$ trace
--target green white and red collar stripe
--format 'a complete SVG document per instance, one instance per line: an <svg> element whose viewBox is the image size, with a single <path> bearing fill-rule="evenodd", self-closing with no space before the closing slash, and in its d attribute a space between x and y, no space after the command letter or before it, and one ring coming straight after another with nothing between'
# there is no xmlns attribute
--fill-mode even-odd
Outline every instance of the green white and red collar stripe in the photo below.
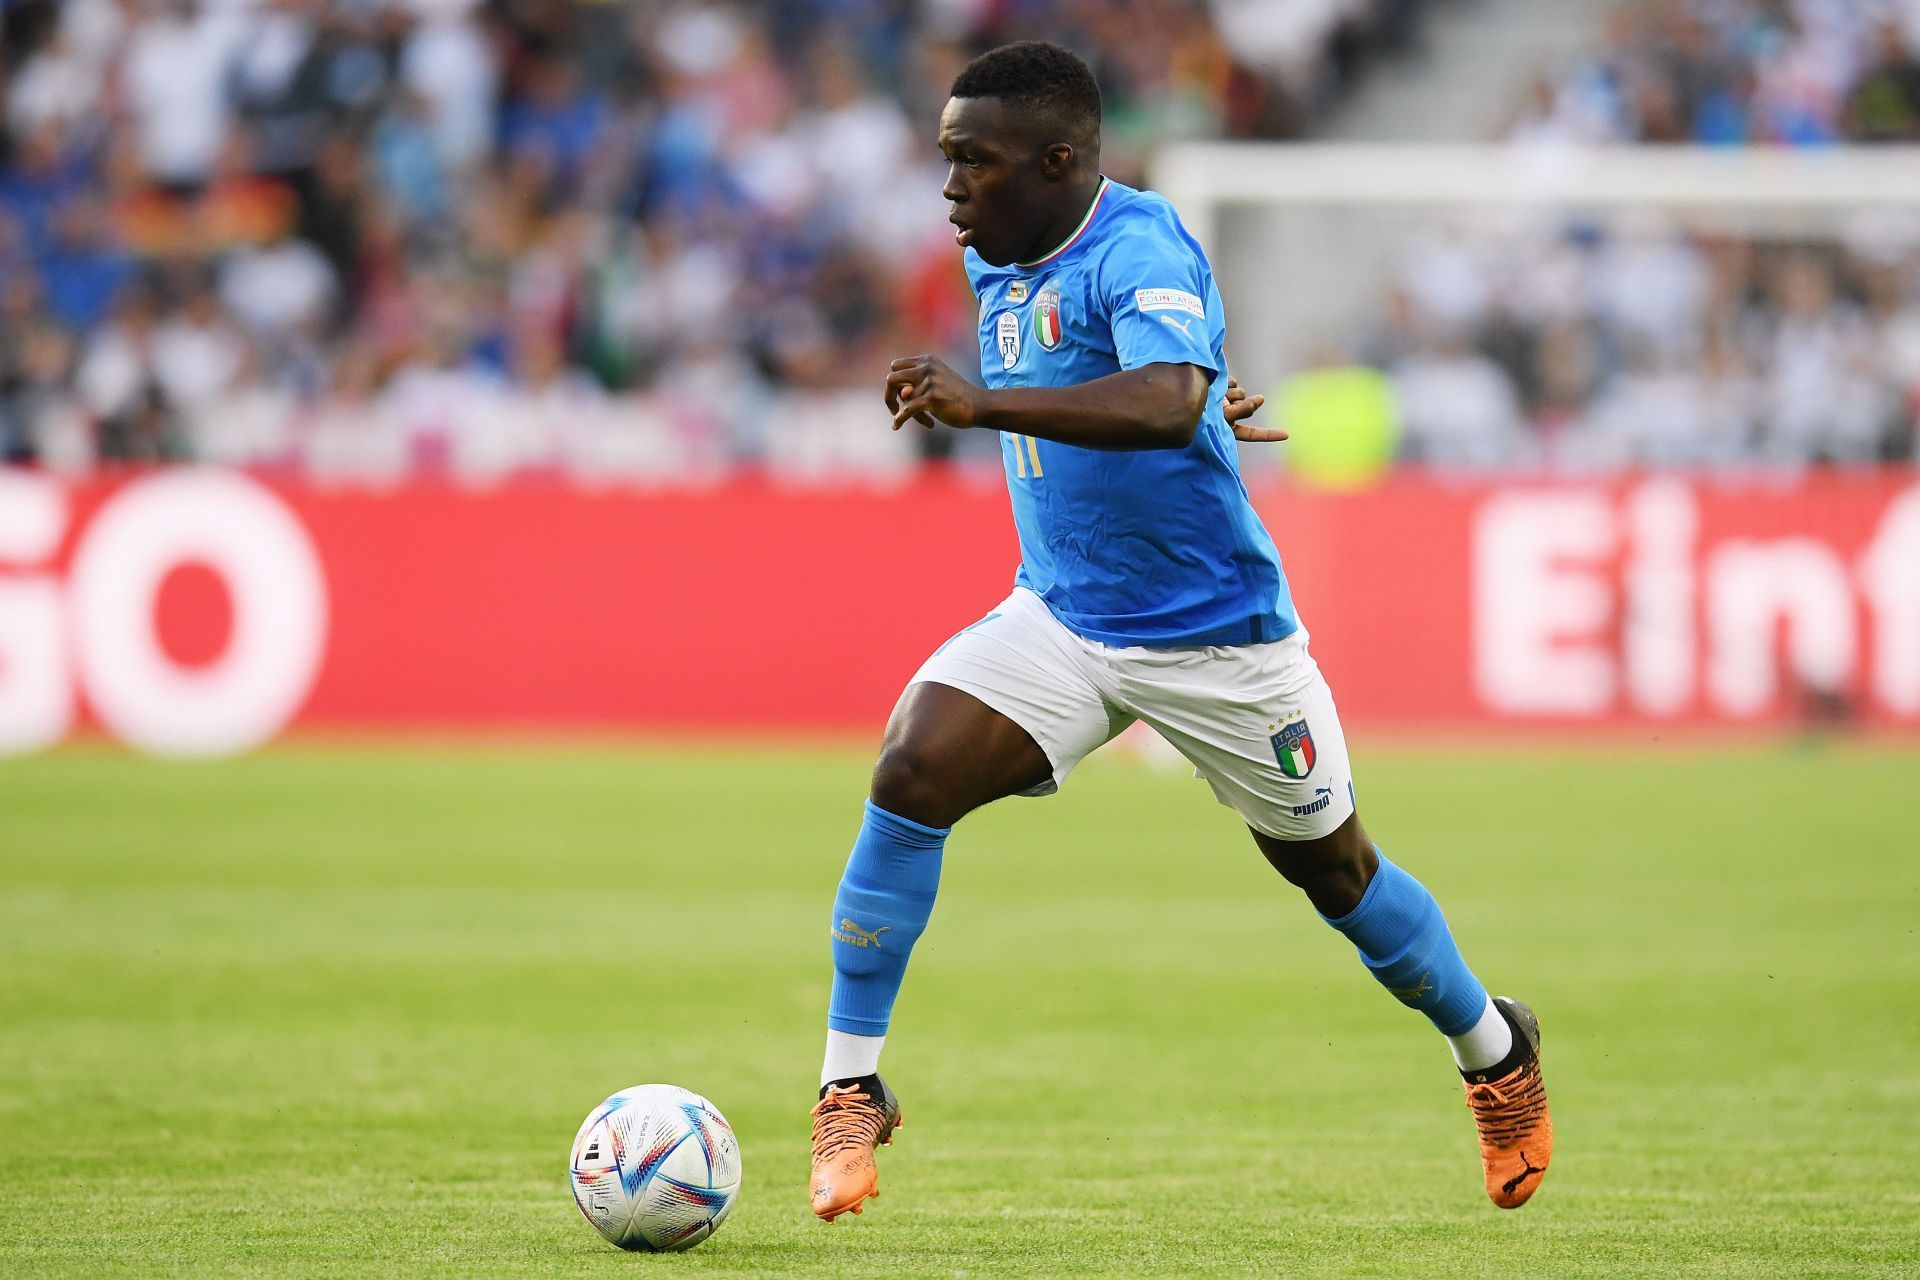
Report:
<svg viewBox="0 0 1920 1280"><path fill-rule="evenodd" d="M1111 184L1111 180L1103 176L1085 215L1071 235L1051 252L1035 260L1015 263L1016 267L1025 270L1039 268L1055 260L1080 240L1090 226Z"/></svg>

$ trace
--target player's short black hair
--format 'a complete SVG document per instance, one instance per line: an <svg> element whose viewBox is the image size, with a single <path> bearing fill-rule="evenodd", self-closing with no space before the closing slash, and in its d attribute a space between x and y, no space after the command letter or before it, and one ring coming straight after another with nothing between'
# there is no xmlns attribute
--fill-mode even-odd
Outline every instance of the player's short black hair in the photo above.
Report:
<svg viewBox="0 0 1920 1280"><path fill-rule="evenodd" d="M1102 113L1101 93L1092 71L1082 59L1062 46L1047 41L1020 41L995 48L971 61L954 81L949 95L956 98L996 97L1010 105L1033 111L1085 141L1097 141Z"/></svg>

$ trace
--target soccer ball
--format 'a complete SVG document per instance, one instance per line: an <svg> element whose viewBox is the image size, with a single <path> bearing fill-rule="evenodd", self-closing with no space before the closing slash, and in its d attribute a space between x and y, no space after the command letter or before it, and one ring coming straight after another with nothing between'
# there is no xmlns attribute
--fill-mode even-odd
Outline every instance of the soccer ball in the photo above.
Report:
<svg viewBox="0 0 1920 1280"><path fill-rule="evenodd" d="M625 1250L674 1251L690 1248L709 1237L726 1218L737 1196L742 1176L737 1138L720 1112L704 1097L676 1086L653 1084L633 1087L613 1094L588 1114L573 1144L570 1163L570 1183L579 1210L604 1238Z"/></svg>

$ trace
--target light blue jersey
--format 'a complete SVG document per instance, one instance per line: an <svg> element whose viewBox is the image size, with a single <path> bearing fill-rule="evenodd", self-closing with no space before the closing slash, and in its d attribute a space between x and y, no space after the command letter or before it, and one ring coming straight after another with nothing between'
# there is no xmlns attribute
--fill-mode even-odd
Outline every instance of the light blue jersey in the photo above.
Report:
<svg viewBox="0 0 1920 1280"><path fill-rule="evenodd" d="M964 262L979 302L983 378L989 387L1066 387L1154 363L1193 363L1212 375L1207 403L1193 443L1181 450L1103 451L1002 432L1002 451L1023 556L1016 582L1038 594L1061 622L1083 636L1113 646L1172 647L1258 643L1283 639L1299 626L1274 542L1253 511L1239 472L1236 441L1222 414L1227 378L1223 308L1206 258L1164 198L1104 179L1084 222L1063 246L1034 263L991 268L970 248Z"/></svg>

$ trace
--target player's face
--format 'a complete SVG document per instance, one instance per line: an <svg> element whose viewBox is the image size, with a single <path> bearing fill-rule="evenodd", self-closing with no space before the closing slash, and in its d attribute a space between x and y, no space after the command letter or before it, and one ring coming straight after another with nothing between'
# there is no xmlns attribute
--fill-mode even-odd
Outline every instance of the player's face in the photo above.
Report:
<svg viewBox="0 0 1920 1280"><path fill-rule="evenodd" d="M1051 199L1058 186L1048 175L1060 162L1015 113L1009 112L999 98L950 98L941 115L939 146L949 165L943 194L951 203L950 220L956 227L956 243L975 250L989 265L1002 266L1036 256L1048 247L1038 244L1052 219Z"/></svg>

